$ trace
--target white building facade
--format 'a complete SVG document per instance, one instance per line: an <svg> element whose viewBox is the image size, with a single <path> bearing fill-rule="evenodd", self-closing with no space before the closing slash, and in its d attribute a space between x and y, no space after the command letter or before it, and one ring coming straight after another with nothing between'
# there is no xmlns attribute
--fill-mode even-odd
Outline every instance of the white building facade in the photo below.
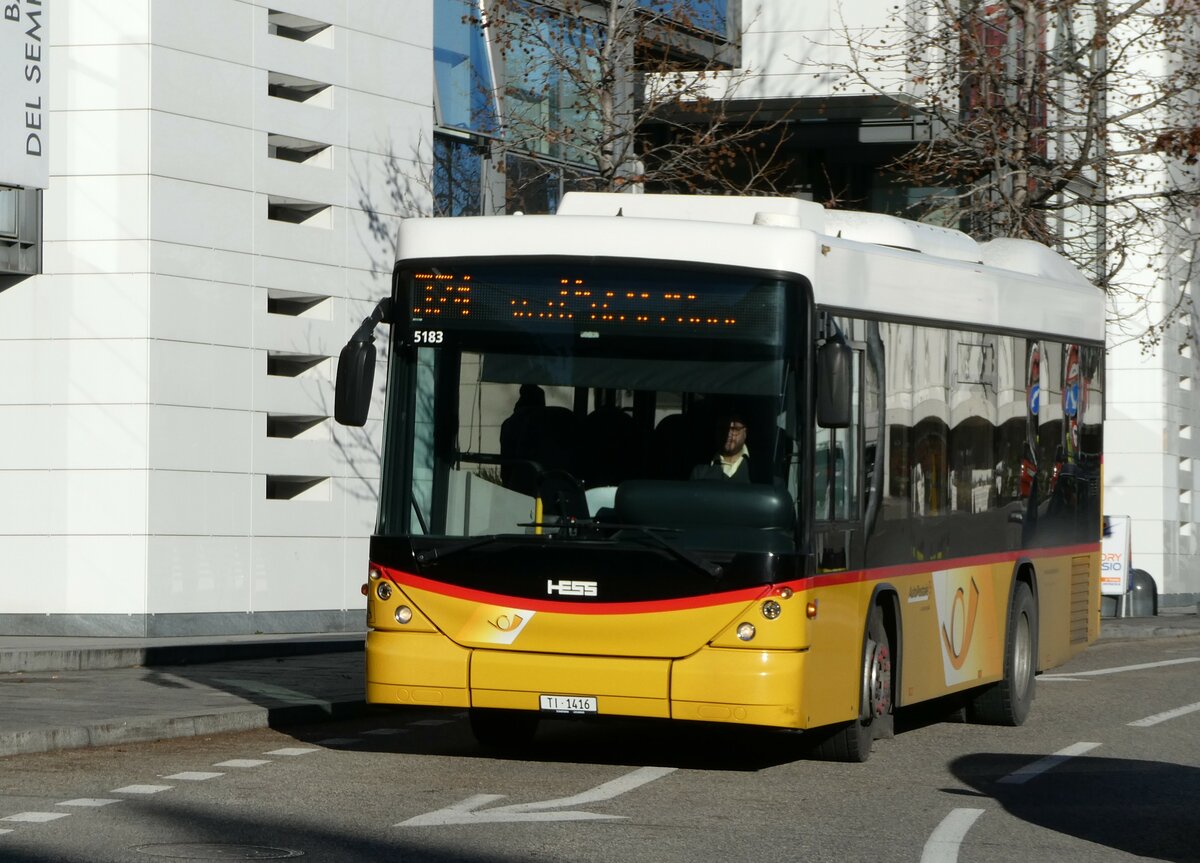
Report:
<svg viewBox="0 0 1200 863"><path fill-rule="evenodd" d="M0 390L0 632L12 634L177 635L362 629L367 546L375 514L379 420L360 430L345 430L332 421L334 368L343 340L389 289L397 219L429 209L425 190L396 177L428 175L421 155L432 130L432 4L370 0L40 0L47 43L49 180L42 197L42 272L32 277L0 276L0 360L8 370Z"/></svg>
<svg viewBox="0 0 1200 863"><path fill-rule="evenodd" d="M0 253L0 359L10 371L0 383L0 634L167 635L357 630L364 626L361 593L376 505L381 406L375 405L365 430L345 429L332 421L335 358L344 341L388 289L397 220L429 212L438 180L429 181L435 142L435 68L459 63L456 51L434 52L434 0L12 0L38 19L46 84L44 143L49 175L41 196L41 241L12 245L23 268L40 253L39 275L8 275ZM1200 563L1196 557L1200 362L1187 316L1149 356L1131 341L1109 353L1106 434L1106 510L1133 517L1133 562L1154 576L1164 606L1200 600ZM894 10L894 4L744 0L727 8L742 20L740 98L798 102L814 155L813 174L824 173L824 155L843 157L846 182L870 175L889 153L925 131L860 88L844 89L845 37L869 33ZM1148 287L1151 314L1190 292L1190 275L1168 275ZM1165 259L1187 257L1198 228L1183 224L1166 231ZM442 125L455 125L447 94L440 94ZM23 182L0 161L0 187ZM881 200L863 195L846 206L876 208Z"/></svg>

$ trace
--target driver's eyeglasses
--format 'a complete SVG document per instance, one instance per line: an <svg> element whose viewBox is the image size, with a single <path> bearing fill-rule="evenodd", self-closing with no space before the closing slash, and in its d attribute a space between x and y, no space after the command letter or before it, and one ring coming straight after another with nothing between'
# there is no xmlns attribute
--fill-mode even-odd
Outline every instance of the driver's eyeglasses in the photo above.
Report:
<svg viewBox="0 0 1200 863"><path fill-rule="evenodd" d="M732 423L728 426L730 431L739 432L746 430L746 426L742 424L736 423Z"/></svg>

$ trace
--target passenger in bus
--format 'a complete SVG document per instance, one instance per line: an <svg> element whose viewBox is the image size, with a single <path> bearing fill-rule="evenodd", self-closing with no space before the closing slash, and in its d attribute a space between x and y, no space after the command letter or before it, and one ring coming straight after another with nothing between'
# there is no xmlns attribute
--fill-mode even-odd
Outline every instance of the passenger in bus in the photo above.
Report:
<svg viewBox="0 0 1200 863"><path fill-rule="evenodd" d="M504 461L500 467L502 485L532 495L536 482L536 472L531 466L519 463L518 459L529 456L526 443L532 432L532 426L537 423L546 406L545 394L541 387L531 384L525 384L520 387L519 394L512 413L500 426L500 445L501 455L513 461Z"/></svg>
<svg viewBox="0 0 1200 863"><path fill-rule="evenodd" d="M710 462L696 466L691 472L691 479L730 480L740 482L750 482L750 469L748 448L746 444L747 434L747 427L744 419L739 413L725 415L718 419L715 434L718 449Z"/></svg>

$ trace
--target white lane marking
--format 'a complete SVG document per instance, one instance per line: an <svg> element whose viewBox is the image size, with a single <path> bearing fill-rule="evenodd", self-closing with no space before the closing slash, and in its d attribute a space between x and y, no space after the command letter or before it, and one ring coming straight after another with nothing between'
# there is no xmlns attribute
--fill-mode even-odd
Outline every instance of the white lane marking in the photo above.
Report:
<svg viewBox="0 0 1200 863"><path fill-rule="evenodd" d="M406 729L387 727L368 730L363 732L364 735L381 736L385 736L396 735L406 733Z"/></svg>
<svg viewBox="0 0 1200 863"><path fill-rule="evenodd" d="M40 812L33 811L19 813L8 817L0 818L0 821L10 822L44 823L68 816L71 813L61 812Z"/></svg>
<svg viewBox="0 0 1200 863"><path fill-rule="evenodd" d="M614 820L626 817L568 809L568 807L607 801L674 772L676 768L654 767L642 767L622 776L576 795L548 800L494 807L483 811L476 811L480 806L502 799L506 795L478 794L443 809L417 816L395 825L412 827L507 822L528 822L590 820Z"/></svg>
<svg viewBox="0 0 1200 863"><path fill-rule="evenodd" d="M88 807L100 807L119 802L122 802L118 799L106 798L79 798L75 799L62 801L55 805L61 806Z"/></svg>
<svg viewBox="0 0 1200 863"><path fill-rule="evenodd" d="M1037 679L1038 683L1045 682L1049 683L1070 682L1079 683L1088 681L1081 680L1077 677L1069 676L1038 675Z"/></svg>
<svg viewBox="0 0 1200 863"><path fill-rule="evenodd" d="M935 829L925 844L920 863L956 863L960 846L967 832L977 819L984 813L984 809L960 808L951 811Z"/></svg>
<svg viewBox="0 0 1200 863"><path fill-rule="evenodd" d="M341 746L362 743L361 738L349 738L343 737L341 738L330 738L316 741L318 745L333 746Z"/></svg>
<svg viewBox="0 0 1200 863"><path fill-rule="evenodd" d="M299 756L322 751L317 748L290 747L292 748L284 748L267 752L263 754L279 756Z"/></svg>
<svg viewBox="0 0 1200 863"><path fill-rule="evenodd" d="M14 830L5 828L6 829L0 829L0 835L11 833L14 832L12 831Z"/></svg>
<svg viewBox="0 0 1200 863"><path fill-rule="evenodd" d="M261 759L233 759L214 764L215 767L236 768L251 768L271 763L271 760Z"/></svg>
<svg viewBox="0 0 1200 863"><path fill-rule="evenodd" d="M1200 702L1188 705L1154 715L1135 721L1128 723L1129 726L1138 727L1148 727L1185 715L1198 711L1200 711Z"/></svg>
<svg viewBox="0 0 1200 863"><path fill-rule="evenodd" d="M111 793L118 793L147 795L159 793L164 791L171 790L174 786L142 784L135 784L111 790Z"/></svg>
<svg viewBox="0 0 1200 863"><path fill-rule="evenodd" d="M1059 675L1049 674L1039 675L1038 680L1088 677L1143 670L1191 663L1200 662L1200 657L1189 657L1184 658L1132 665L1066 673Z"/></svg>
<svg viewBox="0 0 1200 863"><path fill-rule="evenodd" d="M187 771L161 777L168 780L199 781L203 781L221 777L225 773L201 771Z"/></svg>
<svg viewBox="0 0 1200 863"><path fill-rule="evenodd" d="M1080 742L1029 764L998 780L1001 784L1022 784L1072 758L1086 753L1100 746L1099 742Z"/></svg>

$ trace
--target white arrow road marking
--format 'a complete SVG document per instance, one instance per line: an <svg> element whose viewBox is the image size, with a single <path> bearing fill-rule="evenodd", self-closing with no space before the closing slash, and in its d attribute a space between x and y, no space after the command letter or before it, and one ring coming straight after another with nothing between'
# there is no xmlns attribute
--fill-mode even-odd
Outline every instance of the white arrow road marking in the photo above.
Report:
<svg viewBox="0 0 1200 863"><path fill-rule="evenodd" d="M985 810L970 808L959 808L951 811L930 836L924 847L920 863L956 863L960 846L968 830Z"/></svg>
<svg viewBox="0 0 1200 863"><path fill-rule="evenodd" d="M588 812L568 808L606 801L674 772L677 768L641 767L623 776L576 795L549 800L499 806L477 812L479 807L503 799L506 795L486 794L475 795L446 808L411 818L394 826L406 826L410 827L507 822L539 822L552 821L618 819L626 817Z"/></svg>

